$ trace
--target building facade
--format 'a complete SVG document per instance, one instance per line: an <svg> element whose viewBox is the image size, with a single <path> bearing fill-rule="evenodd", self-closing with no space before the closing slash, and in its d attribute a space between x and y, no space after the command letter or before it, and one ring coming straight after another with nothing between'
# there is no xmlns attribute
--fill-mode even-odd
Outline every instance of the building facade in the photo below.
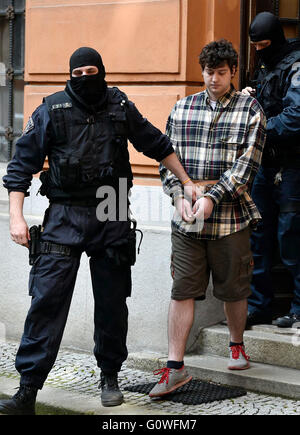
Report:
<svg viewBox="0 0 300 435"><path fill-rule="evenodd" d="M239 73L234 83L239 90L246 83L254 63L254 55L248 42L248 25L255 14L263 10L271 10L278 14L284 23L288 37L298 36L299 22L299 0L131 0L0 0L0 162L1 176L5 173L7 163L13 155L15 143L33 110L41 103L43 97L62 89L69 76L69 57L75 49L81 46L91 46L101 53L106 69L108 86L117 86L126 93L148 119L163 131L170 111L177 100L204 88L198 57L203 46L214 39L225 38L231 40L240 54ZM130 302L129 350L138 350L147 345L153 350L167 349L166 323L171 281L169 272L170 234L169 226L172 210L169 199L163 195L156 163L139 153L129 144L131 162L134 175L134 186L132 190L132 210L145 234L141 254L133 271L133 293ZM17 338L22 331L24 317L30 302L26 291L29 268L26 250L10 242L9 234L7 193L3 188L0 192L1 276L3 284L0 288L0 322L7 338ZM87 258L83 258L64 340L65 345L90 348L92 340L93 304L89 278ZM192 342L199 328L223 319L222 305L209 295L205 303L196 306L198 315L191 338ZM47 201L36 194L40 181L34 177L30 197L26 198L24 210L28 223L40 223Z"/></svg>

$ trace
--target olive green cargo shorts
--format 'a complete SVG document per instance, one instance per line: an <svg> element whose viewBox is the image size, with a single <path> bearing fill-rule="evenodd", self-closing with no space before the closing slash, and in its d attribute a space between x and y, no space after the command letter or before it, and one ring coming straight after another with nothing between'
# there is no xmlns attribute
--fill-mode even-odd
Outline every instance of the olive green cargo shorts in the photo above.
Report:
<svg viewBox="0 0 300 435"><path fill-rule="evenodd" d="M217 240L196 240L177 231L173 231L171 236L172 244L171 267L171 273L173 280L172 294L171 298L175 300L183 300L193 298L197 300L203 300L209 283L210 273L212 274L213 289L213 293L215 297L225 302L233 302L242 300L248 297L251 293L250 284L252 276L253 266L253 260L250 248L250 229L248 228Z"/></svg>

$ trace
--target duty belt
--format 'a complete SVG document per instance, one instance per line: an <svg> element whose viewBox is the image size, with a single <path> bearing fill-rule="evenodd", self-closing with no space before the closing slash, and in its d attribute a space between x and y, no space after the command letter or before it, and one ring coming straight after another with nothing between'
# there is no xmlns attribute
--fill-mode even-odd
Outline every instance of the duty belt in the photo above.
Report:
<svg viewBox="0 0 300 435"><path fill-rule="evenodd" d="M78 206L89 207L98 206L98 205L101 201L101 199L94 198L78 199L73 198L69 199L59 198L61 199L51 199L50 202L52 204L57 204L71 206Z"/></svg>
<svg viewBox="0 0 300 435"><path fill-rule="evenodd" d="M58 244L48 241L41 241L42 228L40 224L39 226L33 225L35 226L30 227L29 231L30 235L29 244L29 264L33 266L39 255L44 254L59 254L64 256L73 257L77 257L81 255L81 250L77 248L70 246L66 245Z"/></svg>
<svg viewBox="0 0 300 435"><path fill-rule="evenodd" d="M41 241L40 244L40 253L43 254L50 254L48 253L54 254L58 254L66 256L78 256L79 254L79 250L66 245L61 245L50 242L45 242Z"/></svg>

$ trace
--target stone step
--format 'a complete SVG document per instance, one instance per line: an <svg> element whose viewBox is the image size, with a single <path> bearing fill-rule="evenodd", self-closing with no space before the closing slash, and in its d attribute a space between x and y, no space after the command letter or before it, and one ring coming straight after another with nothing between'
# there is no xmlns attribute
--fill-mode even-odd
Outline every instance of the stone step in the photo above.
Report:
<svg viewBox="0 0 300 435"><path fill-rule="evenodd" d="M244 337L244 341L246 348L246 352L250 357L251 361L261 363L268 364L296 369L300 369L300 329L294 328L279 328L274 325L260 325L252 327L251 330L245 331ZM203 329L196 344L193 349L193 353L201 354L206 353L212 355L227 357L228 355L229 334L227 326L223 325L217 325L209 327Z"/></svg>
<svg viewBox="0 0 300 435"><path fill-rule="evenodd" d="M228 358L218 356L206 355L186 355L184 360L186 366L193 377L206 381L210 381L226 385L244 388L248 391L271 394L290 398L300 400L300 376L298 370L271 365L258 363L251 363L250 369L242 371L231 371L227 369ZM132 353L128 355L127 366L146 371L153 371L166 365L167 357L158 354L148 353ZM153 376L153 381L157 380L157 376Z"/></svg>

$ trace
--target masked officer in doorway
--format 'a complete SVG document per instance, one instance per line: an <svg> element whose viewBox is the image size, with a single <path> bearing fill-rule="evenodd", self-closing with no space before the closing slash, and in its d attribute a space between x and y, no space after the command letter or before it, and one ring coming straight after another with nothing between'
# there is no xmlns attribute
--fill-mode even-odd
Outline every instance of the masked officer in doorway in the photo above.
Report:
<svg viewBox="0 0 300 435"><path fill-rule="evenodd" d="M194 187L177 158L169 139L143 117L126 95L117 88L108 88L105 79L105 70L100 54L92 48L80 47L70 57L70 78L64 91L48 96L34 112L16 146L16 152L3 179L10 196L10 231L12 239L17 243L28 247L30 237L28 227L23 216L23 202L32 180L32 175L42 170L47 155L50 169L42 174L41 193L49 198L50 204L45 214L42 231L34 242L39 248L30 275L29 287L32 298L15 364L21 376L19 390L11 399L0 401L0 413L13 414L34 414L37 391L41 389L56 359L67 318L81 255L85 251L90 258L90 267L95 304L95 343L94 354L101 371L101 398L103 406L114 406L122 404L123 396L118 386L118 373L127 357L126 337L128 312L125 299L131 294L131 266L134 262L135 248L132 244L131 224L128 215L128 191L132 185L132 174L127 146L128 138L137 150L162 163L178 176L183 184L194 192ZM96 212L100 199L95 196L100 186L110 186L116 193L116 204L122 203L119 199L119 187L120 179L128 184L124 209L116 205L116 219L98 220Z"/></svg>
<svg viewBox="0 0 300 435"><path fill-rule="evenodd" d="M294 296L289 313L277 319L275 323L280 327L291 327L300 320L300 158L300 40L286 40L279 18L268 12L262 12L255 17L251 24L249 31L251 42L255 47L261 61L256 76L255 84L243 90L244 93L256 93L256 97L264 109L267 119L267 138L261 168L254 181L252 196L262 216L263 220L257 231L252 233L252 247L255 263L252 286L252 294L248 300L248 326L263 323L272 323L272 310L273 288L271 277L271 269L273 256L278 239L282 262L291 273L294 281Z"/></svg>

